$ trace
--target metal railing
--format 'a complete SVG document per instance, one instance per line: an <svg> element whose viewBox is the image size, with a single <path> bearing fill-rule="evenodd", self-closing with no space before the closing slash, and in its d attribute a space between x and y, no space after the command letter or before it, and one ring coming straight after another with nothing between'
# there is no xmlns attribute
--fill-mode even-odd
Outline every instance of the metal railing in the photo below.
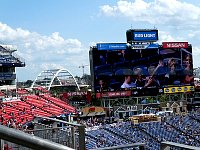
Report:
<svg viewBox="0 0 200 150"><path fill-rule="evenodd" d="M171 148L169 147L180 148L182 150L200 150L200 148L198 147L191 146L183 144L173 142L169 142L165 141L167 142L161 142L160 146L160 150L168 150Z"/></svg>
<svg viewBox="0 0 200 150"><path fill-rule="evenodd" d="M48 128L44 128L29 130L23 131L25 132L41 138L50 140L51 141L67 146L72 148L76 148L76 144L75 141L76 141L73 135L74 135L73 127L53 127L55 128L50 127Z"/></svg>
<svg viewBox="0 0 200 150"><path fill-rule="evenodd" d="M25 64L25 59L18 55L19 54L13 53L12 52L12 56L14 56L17 61L18 59L18 62L21 62L24 66Z"/></svg>
<svg viewBox="0 0 200 150"><path fill-rule="evenodd" d="M48 140L43 139L39 137L34 136L15 129L9 128L5 126L0 125L0 140L1 138L0 146L1 150L4 150L4 146L5 142L4 140L21 145L26 147L29 148L36 150L43 150L41 149L50 150L73 150L73 149L57 143L52 142Z"/></svg>
<svg viewBox="0 0 200 150"><path fill-rule="evenodd" d="M144 146L145 148L145 143L135 143L133 144L119 145L118 146L106 147L102 148L92 149L90 150L121 150L119 149L123 150L122 149L132 148L136 148L136 147L140 149L138 150L144 150L145 149Z"/></svg>
<svg viewBox="0 0 200 150"><path fill-rule="evenodd" d="M25 131L39 137L50 140L51 141L65 145L72 148L81 150L85 150L85 126L84 126L80 124L72 123L57 119L53 118L44 117L37 116L34 120L34 130L31 130ZM48 125L47 125L40 123L41 120L45 120L49 121Z"/></svg>

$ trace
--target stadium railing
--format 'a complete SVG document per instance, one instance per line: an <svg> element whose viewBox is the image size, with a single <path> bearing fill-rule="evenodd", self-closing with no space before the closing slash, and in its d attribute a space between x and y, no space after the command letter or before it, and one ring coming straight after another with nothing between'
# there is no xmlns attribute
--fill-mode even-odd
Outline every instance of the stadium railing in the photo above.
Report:
<svg viewBox="0 0 200 150"><path fill-rule="evenodd" d="M75 149L84 150L85 150L85 126L84 126L80 124L72 123L57 119L53 118L36 116L34 120L34 130L27 132L31 132L35 135L44 138L46 138L54 142L60 143ZM46 125L40 123L40 120L47 120L52 123ZM51 138L47 138L49 134L51 134L49 137Z"/></svg>
<svg viewBox="0 0 200 150"><path fill-rule="evenodd" d="M186 150L200 150L200 148L198 147L191 146L183 144L173 142L169 142L165 141L167 142L161 142L160 149L161 150L166 150L171 149L168 147L180 148Z"/></svg>
<svg viewBox="0 0 200 150"><path fill-rule="evenodd" d="M12 143L18 144L26 147L29 148L36 150L43 150L41 149L50 150L73 150L73 149L63 145L54 142L48 141L50 140L43 139L39 137L34 136L15 129L9 128L5 126L0 125L0 137L1 141L0 142L0 146L1 150L4 150L5 146L4 144L8 141Z"/></svg>
<svg viewBox="0 0 200 150"><path fill-rule="evenodd" d="M145 143L136 143L132 144L129 144L116 146L108 147L101 148L91 149L92 150L117 150L131 148L135 148L136 147L140 149L138 150L144 150L145 149L144 146L145 148Z"/></svg>

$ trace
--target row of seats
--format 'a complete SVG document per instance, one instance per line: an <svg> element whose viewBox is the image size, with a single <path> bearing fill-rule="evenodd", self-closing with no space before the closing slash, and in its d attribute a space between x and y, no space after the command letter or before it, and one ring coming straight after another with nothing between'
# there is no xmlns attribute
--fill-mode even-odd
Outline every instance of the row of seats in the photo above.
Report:
<svg viewBox="0 0 200 150"><path fill-rule="evenodd" d="M139 123L138 125L134 125L130 122L117 123L104 125L97 127L93 130L91 129L86 131L86 149L93 149L101 147L101 148L106 147L132 143L141 142L146 144L146 149L151 150L160 150L160 143L164 141L169 141L189 145L193 146L200 147L200 121L193 118L188 115L184 117L180 116L172 116L168 118L161 122L151 122ZM199 117L199 115L196 116Z"/></svg>
<svg viewBox="0 0 200 150"><path fill-rule="evenodd" d="M13 124L20 128L20 126L21 126L27 122L33 120L34 116L46 116L44 117L58 116L62 114L66 114L73 113L75 112L75 108L67 104L61 100L53 97L49 94L44 96L44 99L42 95L38 95L28 94L30 95L22 96L20 99L3 102L1 103L0 114L0 123L4 125L9 126Z"/></svg>
<svg viewBox="0 0 200 150"><path fill-rule="evenodd" d="M4 55L0 56L0 62L3 63L16 63L20 61L13 56L11 55L2 56Z"/></svg>

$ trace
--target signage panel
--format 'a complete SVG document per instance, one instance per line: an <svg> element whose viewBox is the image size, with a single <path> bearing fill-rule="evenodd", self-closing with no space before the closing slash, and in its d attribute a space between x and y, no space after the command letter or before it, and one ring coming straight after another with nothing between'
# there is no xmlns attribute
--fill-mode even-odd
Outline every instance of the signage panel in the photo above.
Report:
<svg viewBox="0 0 200 150"><path fill-rule="evenodd" d="M157 44L134 44L130 47L133 49L155 49L159 47L160 46L156 43Z"/></svg>
<svg viewBox="0 0 200 150"><path fill-rule="evenodd" d="M98 43L97 45L97 49L100 50L126 50L127 46L126 43Z"/></svg>
<svg viewBox="0 0 200 150"><path fill-rule="evenodd" d="M140 30L136 29L129 29L131 30L127 30L126 34L127 40L128 43L133 42L154 42L158 41L158 30L156 29L138 29Z"/></svg>
<svg viewBox="0 0 200 150"><path fill-rule="evenodd" d="M188 48L188 42L163 42L163 44L162 42L163 48Z"/></svg>
<svg viewBox="0 0 200 150"><path fill-rule="evenodd" d="M157 41L158 39L158 32L156 31L134 31L133 34L133 41Z"/></svg>
<svg viewBox="0 0 200 150"><path fill-rule="evenodd" d="M195 90L194 87L195 86L182 86L180 87L174 87L164 88L164 93L168 94L171 93L179 93L192 92Z"/></svg>
<svg viewBox="0 0 200 150"><path fill-rule="evenodd" d="M122 97L131 96L131 91L118 91L114 92L110 92L96 93L96 98L109 97L109 98L114 97Z"/></svg>

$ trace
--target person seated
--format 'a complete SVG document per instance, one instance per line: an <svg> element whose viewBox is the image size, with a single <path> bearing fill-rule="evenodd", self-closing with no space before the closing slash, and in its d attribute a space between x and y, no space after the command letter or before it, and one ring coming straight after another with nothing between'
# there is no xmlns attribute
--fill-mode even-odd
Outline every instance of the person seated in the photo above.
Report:
<svg viewBox="0 0 200 150"><path fill-rule="evenodd" d="M135 69L134 70L134 75L136 75L136 78L135 83L136 87L144 87L145 83L145 80L142 76L143 72L142 74L142 69L141 68L137 68Z"/></svg>
<svg viewBox="0 0 200 150"><path fill-rule="evenodd" d="M167 68L165 76L165 85L173 85L176 80L176 74L177 74L175 69L176 67L175 68L176 62L174 58L170 58L167 63Z"/></svg>
<svg viewBox="0 0 200 150"><path fill-rule="evenodd" d="M156 72L156 67L154 66L150 66L148 69L149 75L151 76L147 77L146 76L146 81L144 86L145 88L148 87L159 87L160 85L159 81L156 79L155 70Z"/></svg>
<svg viewBox="0 0 200 150"><path fill-rule="evenodd" d="M162 75L166 74L167 69L166 68L164 64L164 63L163 59L160 59L157 66L155 70L156 75Z"/></svg>
<svg viewBox="0 0 200 150"><path fill-rule="evenodd" d="M108 86L104 80L102 79L99 80L99 85L97 89L95 90L98 92L110 91L112 89L109 87Z"/></svg>
<svg viewBox="0 0 200 150"><path fill-rule="evenodd" d="M161 57L156 68L155 67L154 74L155 74L157 79L159 80L160 84L160 86L164 86L165 84L165 80L167 72L167 68L164 63L164 60L161 58L163 57Z"/></svg>
<svg viewBox="0 0 200 150"><path fill-rule="evenodd" d="M184 84L190 84L194 83L194 77L193 73L192 60L191 55L187 54L184 61L185 66L184 73L184 77L185 75L184 80Z"/></svg>
<svg viewBox="0 0 200 150"><path fill-rule="evenodd" d="M126 75L124 79L124 81L122 85L121 84L121 88L125 89L128 88L136 87L135 83L133 82L132 81L131 75Z"/></svg>

